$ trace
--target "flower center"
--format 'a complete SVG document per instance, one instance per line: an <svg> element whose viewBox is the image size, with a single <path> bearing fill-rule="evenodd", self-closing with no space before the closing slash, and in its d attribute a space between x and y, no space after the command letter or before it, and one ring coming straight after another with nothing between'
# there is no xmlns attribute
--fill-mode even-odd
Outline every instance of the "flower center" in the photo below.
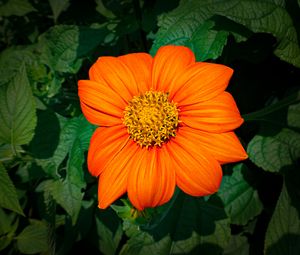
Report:
<svg viewBox="0 0 300 255"><path fill-rule="evenodd" d="M143 146L147 147L156 145L161 146L164 142L168 141L170 137L176 137L176 130L179 122L178 115L178 110L175 103L169 101L169 95L170 94L156 91L148 91L144 94L139 96L134 96L129 102L124 112L124 118L123 123L127 126L127 130L131 138L142 147Z"/></svg>

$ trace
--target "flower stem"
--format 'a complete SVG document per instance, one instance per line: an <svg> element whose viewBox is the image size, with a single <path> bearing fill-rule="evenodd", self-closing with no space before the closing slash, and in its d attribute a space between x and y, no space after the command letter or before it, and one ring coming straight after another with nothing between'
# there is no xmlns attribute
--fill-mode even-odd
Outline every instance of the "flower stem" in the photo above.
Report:
<svg viewBox="0 0 300 255"><path fill-rule="evenodd" d="M264 117L272 113L280 110L291 105L296 103L300 101L300 91L297 92L292 94L286 97L277 103L272 105L270 105L260 110L250 113L242 115L242 116L246 122L249 121L257 121L266 119Z"/></svg>

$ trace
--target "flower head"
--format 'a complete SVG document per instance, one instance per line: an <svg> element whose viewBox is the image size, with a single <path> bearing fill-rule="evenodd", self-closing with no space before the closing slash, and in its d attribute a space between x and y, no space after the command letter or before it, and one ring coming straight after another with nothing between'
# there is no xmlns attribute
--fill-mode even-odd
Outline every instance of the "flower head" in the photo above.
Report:
<svg viewBox="0 0 300 255"><path fill-rule="evenodd" d="M225 90L233 73L232 69L224 65L201 62L196 62L193 52L188 48L181 46L165 46L160 48L154 58L145 53L133 53L118 57L100 57L89 71L90 80L82 80L78 81L80 102L84 115L90 122L99 126L92 136L88 153L88 167L91 174L99 177L98 195L100 208L106 208L126 192L132 204L139 210L149 207L159 206L169 201L173 194L176 185L187 194L194 196L203 196L211 194L218 190L222 176L221 164L243 160L247 155L233 131L243 123L240 113L232 96Z"/></svg>

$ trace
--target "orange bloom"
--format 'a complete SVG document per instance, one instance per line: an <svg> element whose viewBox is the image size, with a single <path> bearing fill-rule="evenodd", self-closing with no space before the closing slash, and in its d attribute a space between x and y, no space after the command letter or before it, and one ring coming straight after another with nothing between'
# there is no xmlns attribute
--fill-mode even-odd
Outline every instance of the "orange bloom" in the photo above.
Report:
<svg viewBox="0 0 300 255"><path fill-rule="evenodd" d="M182 46L165 46L160 48L154 58L145 53L135 53L117 57L100 57L90 69L89 74L90 80L82 80L78 82L81 107L86 118L92 123L100 126L92 136L88 153L88 168L91 174L99 177L98 195L100 208L106 208L126 192L132 204L139 210L149 207L156 207L169 201L173 194L176 185L187 194L194 196L203 196L211 194L218 190L222 177L221 164L247 159L247 155L233 131L243 123L240 113L232 96L225 90L233 73L232 69L224 65L200 62L195 62L195 56L191 50Z"/></svg>

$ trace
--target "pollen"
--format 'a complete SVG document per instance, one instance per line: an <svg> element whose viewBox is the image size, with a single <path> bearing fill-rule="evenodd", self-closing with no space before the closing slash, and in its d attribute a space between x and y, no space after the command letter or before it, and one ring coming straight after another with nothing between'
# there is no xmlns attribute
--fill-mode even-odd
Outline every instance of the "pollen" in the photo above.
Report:
<svg viewBox="0 0 300 255"><path fill-rule="evenodd" d="M155 91L149 91L142 95L135 96L131 99L125 109L123 123L126 125L129 137L142 147L160 146L171 138L176 136L176 132L179 122L178 113L179 111L175 103L169 101L169 94L167 93Z"/></svg>

